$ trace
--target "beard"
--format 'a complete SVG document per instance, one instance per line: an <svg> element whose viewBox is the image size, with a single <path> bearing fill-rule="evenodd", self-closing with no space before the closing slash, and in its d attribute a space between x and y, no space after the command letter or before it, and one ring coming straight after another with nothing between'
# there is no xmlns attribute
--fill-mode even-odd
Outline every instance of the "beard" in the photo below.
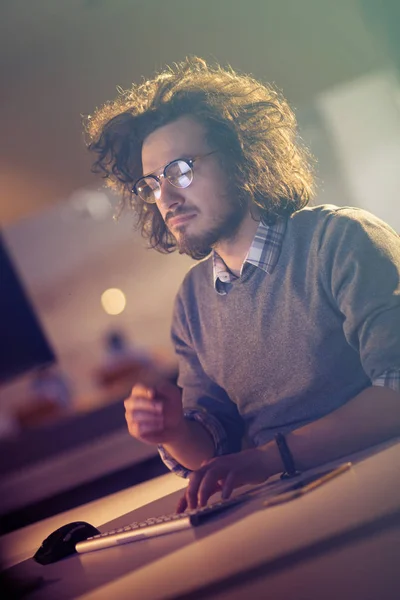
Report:
<svg viewBox="0 0 400 600"><path fill-rule="evenodd" d="M213 227L203 234L188 234L184 229L176 239L178 249L180 254L185 254L196 260L200 260L208 256L217 243L228 240L232 240L235 236L247 213L247 206L240 204L235 205L230 205L228 209L224 214L220 215Z"/></svg>

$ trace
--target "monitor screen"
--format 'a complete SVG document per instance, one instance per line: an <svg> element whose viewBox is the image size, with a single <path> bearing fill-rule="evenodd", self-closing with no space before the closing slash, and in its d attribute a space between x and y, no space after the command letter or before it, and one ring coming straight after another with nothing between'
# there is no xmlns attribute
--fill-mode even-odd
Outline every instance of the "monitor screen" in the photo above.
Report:
<svg viewBox="0 0 400 600"><path fill-rule="evenodd" d="M54 362L55 358L53 351L45 335L13 262L0 231L0 384L8 382L15 377L37 367Z"/></svg>

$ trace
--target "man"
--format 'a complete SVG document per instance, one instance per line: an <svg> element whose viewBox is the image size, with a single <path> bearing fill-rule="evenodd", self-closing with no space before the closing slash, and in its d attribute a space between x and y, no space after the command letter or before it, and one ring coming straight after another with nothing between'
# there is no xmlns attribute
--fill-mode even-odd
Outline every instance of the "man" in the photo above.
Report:
<svg viewBox="0 0 400 600"><path fill-rule="evenodd" d="M288 467L307 469L388 439L400 433L400 239L390 227L364 210L331 206L306 207L314 190L307 152L297 143L295 117L281 94L269 86L217 66L213 69L200 59L191 59L120 95L115 102L104 106L89 121L90 149L97 154L95 166L135 209L142 232L160 252L180 251L200 261L186 275L176 299L171 333L179 363L178 388L168 383L136 385L125 402L127 425L132 436L158 446L165 463L175 472L191 479L179 509L204 505L218 488L226 498L239 485L261 482Z"/></svg>

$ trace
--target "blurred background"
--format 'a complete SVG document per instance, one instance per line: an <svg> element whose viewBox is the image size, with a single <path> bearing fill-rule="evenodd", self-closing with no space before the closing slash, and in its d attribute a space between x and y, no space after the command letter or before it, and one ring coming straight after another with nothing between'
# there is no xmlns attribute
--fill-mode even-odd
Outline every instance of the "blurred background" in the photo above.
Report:
<svg viewBox="0 0 400 600"><path fill-rule="evenodd" d="M202 0L3 0L0 4L0 141L0 222L4 241L58 359L57 367L48 372L27 373L0 386L1 437L5 438L69 415L85 414L115 402L123 416L121 400L130 388L129 364L148 365L173 378L175 362L168 334L174 295L192 260L178 255L165 256L147 249L128 211L117 223L112 218L117 201L90 172L91 159L85 148L81 118L117 94L117 85L123 88L150 76L163 66L193 54L231 66L280 87L297 113L301 136L317 158L318 192L315 203L359 206L372 211L400 232L399 192L400 188L400 48L396 31L400 22L400 3L390 0ZM45 394L46 384L58 401L60 410L30 411L34 399Z"/></svg>

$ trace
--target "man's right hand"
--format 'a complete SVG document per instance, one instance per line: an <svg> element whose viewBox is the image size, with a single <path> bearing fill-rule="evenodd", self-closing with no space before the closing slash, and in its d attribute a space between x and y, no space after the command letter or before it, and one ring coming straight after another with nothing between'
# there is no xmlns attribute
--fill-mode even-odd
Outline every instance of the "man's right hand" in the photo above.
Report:
<svg viewBox="0 0 400 600"><path fill-rule="evenodd" d="M129 432L132 436L146 443L155 444L169 443L174 441L180 434L184 428L184 419L182 405L181 392L179 388L167 381L165 381L154 386L149 386L139 383L133 387L130 397L124 401L126 419Z"/></svg>

